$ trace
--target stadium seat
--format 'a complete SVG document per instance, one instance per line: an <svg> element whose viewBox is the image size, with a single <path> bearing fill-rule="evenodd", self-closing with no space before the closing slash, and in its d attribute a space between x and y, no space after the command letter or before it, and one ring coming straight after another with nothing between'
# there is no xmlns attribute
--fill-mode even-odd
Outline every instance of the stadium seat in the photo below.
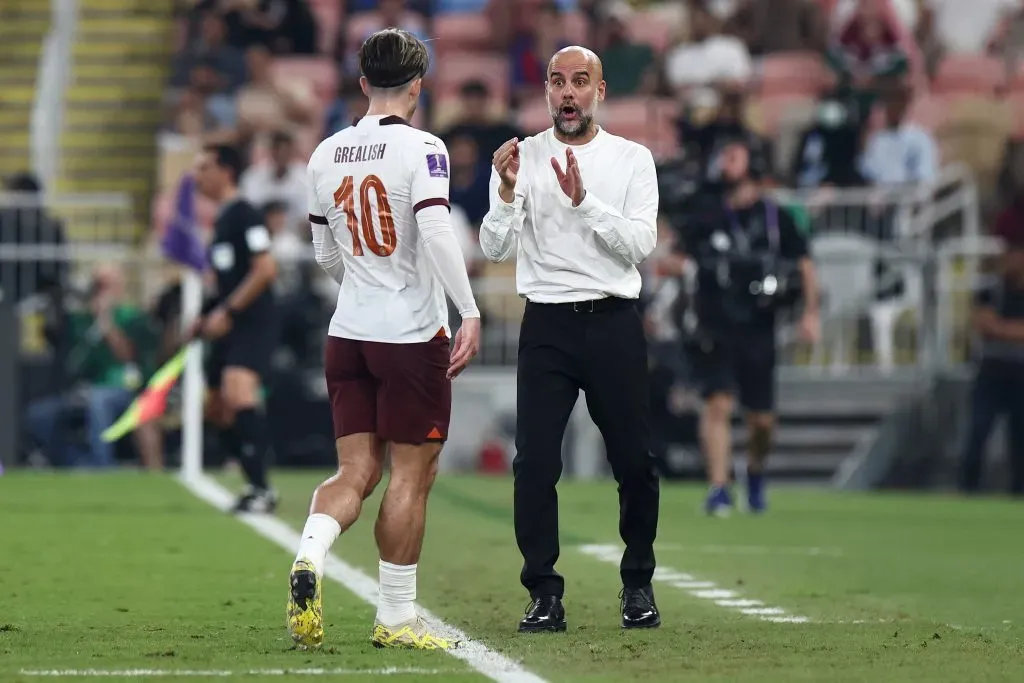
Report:
<svg viewBox="0 0 1024 683"><path fill-rule="evenodd" d="M673 24L665 19L661 12L654 10L633 13L628 20L628 31L631 39L636 42L650 45L659 54L664 54L672 41L674 28Z"/></svg>
<svg viewBox="0 0 1024 683"><path fill-rule="evenodd" d="M510 91L509 61L505 56L482 52L463 51L455 53L448 53L439 59L438 66L434 74L434 87L433 92L436 97L441 98L458 95L463 84L470 80L480 80L486 83L491 92L492 97L502 102L508 102Z"/></svg>
<svg viewBox="0 0 1024 683"><path fill-rule="evenodd" d="M993 97L1006 82L1005 64L999 59L982 55L949 54L940 63L932 87L932 92L939 94L975 94Z"/></svg>
<svg viewBox="0 0 1024 683"><path fill-rule="evenodd" d="M826 67L819 55L809 52L783 52L765 56L761 64L759 78L759 93L766 96L796 95L815 96L834 82L834 76Z"/></svg>
<svg viewBox="0 0 1024 683"><path fill-rule="evenodd" d="M934 132L940 129L949 113L950 100L940 96L929 94L917 96L911 107L908 117L915 123Z"/></svg>
<svg viewBox="0 0 1024 683"><path fill-rule="evenodd" d="M439 53L472 49L486 49L491 42L491 27L485 14L463 13L442 15L435 18L433 33L435 50Z"/></svg>
<svg viewBox="0 0 1024 683"><path fill-rule="evenodd" d="M580 12L579 11L568 12L563 15L563 37L570 45L586 45L588 42L588 23L586 17Z"/></svg>
<svg viewBox="0 0 1024 683"><path fill-rule="evenodd" d="M286 57L275 59L272 66L272 73L275 78L290 83L307 83L320 101L326 103L334 99L337 93L338 83L338 72L334 63L330 58Z"/></svg>

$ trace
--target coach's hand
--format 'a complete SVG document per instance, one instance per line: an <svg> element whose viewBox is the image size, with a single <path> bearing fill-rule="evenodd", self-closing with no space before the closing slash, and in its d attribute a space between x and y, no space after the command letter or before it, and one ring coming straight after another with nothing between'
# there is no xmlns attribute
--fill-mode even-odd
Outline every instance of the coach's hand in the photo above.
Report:
<svg viewBox="0 0 1024 683"><path fill-rule="evenodd" d="M454 348L451 355L450 366L447 372L447 377L452 380L467 366L470 361L479 351L481 327L481 319L477 318L464 318L455 338Z"/></svg>
<svg viewBox="0 0 1024 683"><path fill-rule="evenodd" d="M566 152L567 169L563 172L556 158L552 156L551 163L556 174L559 184L564 193L571 199L574 207L578 206L583 200L585 196L585 191L579 168L578 163L571 149L567 147Z"/></svg>
<svg viewBox="0 0 1024 683"><path fill-rule="evenodd" d="M799 323L799 338L806 343L815 344L819 342L821 338L821 325L820 316L817 312L807 311L801 317Z"/></svg>
<svg viewBox="0 0 1024 683"><path fill-rule="evenodd" d="M209 314L204 320L202 333L204 338L210 340L214 340L222 337L229 332L232 326L232 319L225 309L218 307Z"/></svg>
<svg viewBox="0 0 1024 683"><path fill-rule="evenodd" d="M492 159L493 165L499 175L500 180L499 195L505 203L511 203L514 199L514 192L520 167L519 142L518 138L512 138L503 144L494 154Z"/></svg>

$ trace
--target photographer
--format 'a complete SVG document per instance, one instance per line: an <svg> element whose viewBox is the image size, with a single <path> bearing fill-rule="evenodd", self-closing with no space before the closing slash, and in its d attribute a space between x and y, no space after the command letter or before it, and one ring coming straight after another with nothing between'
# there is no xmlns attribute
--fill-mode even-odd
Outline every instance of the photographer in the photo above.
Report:
<svg viewBox="0 0 1024 683"><path fill-rule="evenodd" d="M751 177L750 152L743 140L723 145L718 161L724 196L710 196L703 207L695 211L684 233L685 250L697 266L691 306L683 322L692 368L706 403L701 418L701 440L706 459L710 488L705 507L708 514L726 515L733 504L728 488L731 466L730 421L736 395L748 413L749 447L747 477L749 509L756 512L765 510L764 471L774 423L776 348L775 334L776 312L802 297L804 306L799 328L802 339L815 342L820 333L817 283L807 244L788 212L763 197L758 183Z"/></svg>

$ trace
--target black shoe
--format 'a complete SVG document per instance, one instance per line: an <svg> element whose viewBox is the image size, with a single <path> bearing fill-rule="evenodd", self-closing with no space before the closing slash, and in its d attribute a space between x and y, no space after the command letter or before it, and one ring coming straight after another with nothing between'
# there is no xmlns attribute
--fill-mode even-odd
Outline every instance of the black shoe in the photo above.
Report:
<svg viewBox="0 0 1024 683"><path fill-rule="evenodd" d="M518 632L560 632L566 630L565 611L560 598L553 596L540 596L531 602L524 617L519 623Z"/></svg>
<svg viewBox="0 0 1024 683"><path fill-rule="evenodd" d="M258 513L271 514L276 508L278 500L275 491L264 489L258 489L250 487L237 500L232 510L234 513Z"/></svg>
<svg viewBox="0 0 1024 683"><path fill-rule="evenodd" d="M642 589L630 588L624 588L620 594L622 618L621 623L622 628L654 628L660 626L661 622L660 615L654 600L653 588L649 584Z"/></svg>

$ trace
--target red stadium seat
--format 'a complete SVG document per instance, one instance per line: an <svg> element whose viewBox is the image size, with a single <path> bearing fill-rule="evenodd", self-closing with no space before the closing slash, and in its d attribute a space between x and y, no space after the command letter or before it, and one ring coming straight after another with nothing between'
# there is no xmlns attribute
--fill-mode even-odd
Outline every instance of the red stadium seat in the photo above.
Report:
<svg viewBox="0 0 1024 683"><path fill-rule="evenodd" d="M918 96L912 104L909 114L910 120L933 132L939 130L950 113L950 99L936 95L928 94Z"/></svg>
<svg viewBox="0 0 1024 683"><path fill-rule="evenodd" d="M465 82L472 79L483 81L489 87L492 97L502 102L508 102L510 86L509 62L507 56L481 52L459 52L457 53L447 53L438 59L438 66L433 75L435 95L440 98L457 95Z"/></svg>
<svg viewBox="0 0 1024 683"><path fill-rule="evenodd" d="M673 36L673 25L663 17L661 13L655 11L633 12L628 21L628 31L631 39L636 42L648 44L659 54L664 53L670 44Z"/></svg>
<svg viewBox="0 0 1024 683"><path fill-rule="evenodd" d="M454 51L463 51L469 49L486 49L491 42L491 29L490 24L486 16L482 14L460 14L444 14L435 18L433 34L434 40L434 46L437 52Z"/></svg>
<svg viewBox="0 0 1024 683"><path fill-rule="evenodd" d="M816 96L834 80L834 76L830 73L817 54L808 52L786 52L772 54L765 56L761 66L760 79L760 94L765 95L805 95Z"/></svg>
<svg viewBox="0 0 1024 683"><path fill-rule="evenodd" d="M313 90L322 102L329 102L335 98L338 85L338 74L334 61L328 58L288 57L274 59L272 71L274 77L290 82L307 82L311 84Z"/></svg>
<svg viewBox="0 0 1024 683"><path fill-rule="evenodd" d="M940 62L932 87L932 92L939 94L974 94L992 97L1006 82L1006 73L1004 64L1000 59L983 55L950 54Z"/></svg>
<svg viewBox="0 0 1024 683"><path fill-rule="evenodd" d="M587 36L588 23L586 17L580 12L569 12L563 15L563 37L569 44L576 45L586 45L588 41Z"/></svg>

